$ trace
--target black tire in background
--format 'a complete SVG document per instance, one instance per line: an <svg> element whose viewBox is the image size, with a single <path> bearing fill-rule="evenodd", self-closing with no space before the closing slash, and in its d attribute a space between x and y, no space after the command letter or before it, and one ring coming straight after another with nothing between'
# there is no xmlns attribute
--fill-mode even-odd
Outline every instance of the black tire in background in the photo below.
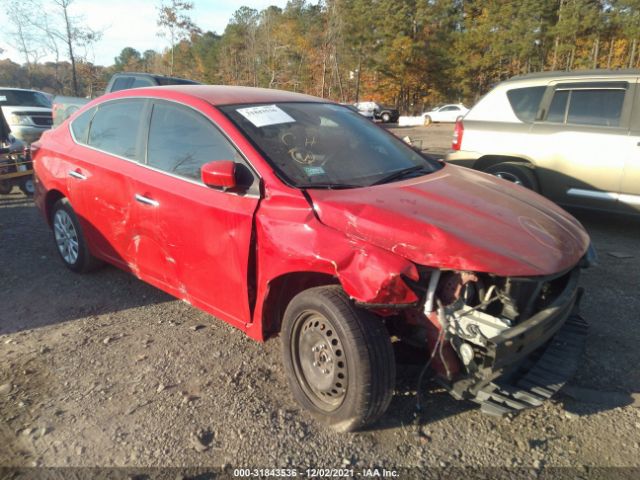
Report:
<svg viewBox="0 0 640 480"><path fill-rule="evenodd" d="M384 112L381 116L382 121L385 123L389 123L391 119L391 115L387 112Z"/></svg>
<svg viewBox="0 0 640 480"><path fill-rule="evenodd" d="M389 335L380 318L355 306L340 286L323 286L300 292L289 304L284 315L281 336L284 365L292 392L297 401L321 421L339 431L351 431L362 428L378 419L386 410L392 398L395 385L395 359Z"/></svg>
<svg viewBox="0 0 640 480"><path fill-rule="evenodd" d="M506 162L502 163L496 164L485 169L485 172L519 185L539 193L539 184L532 166L528 164L515 162Z"/></svg>
<svg viewBox="0 0 640 480"><path fill-rule="evenodd" d="M29 196L33 196L35 192L35 186L32 175L22 180L19 186L20 190L26 195Z"/></svg>
<svg viewBox="0 0 640 480"><path fill-rule="evenodd" d="M51 216L51 222L56 249L61 259L67 268L77 273L87 273L101 266L103 262L95 257L91 254L82 231L77 217L67 198L62 198L55 203L52 209ZM71 252L76 252L75 256ZM76 247L73 248L74 243Z"/></svg>

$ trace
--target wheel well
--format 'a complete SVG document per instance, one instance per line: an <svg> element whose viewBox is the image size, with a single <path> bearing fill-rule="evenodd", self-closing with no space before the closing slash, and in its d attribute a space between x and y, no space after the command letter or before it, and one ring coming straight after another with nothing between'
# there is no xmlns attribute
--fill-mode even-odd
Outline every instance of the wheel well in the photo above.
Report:
<svg viewBox="0 0 640 480"><path fill-rule="evenodd" d="M46 195L44 203L45 209L46 219L51 227L51 212L53 207L57 201L65 197L60 191L56 190L50 190Z"/></svg>
<svg viewBox="0 0 640 480"><path fill-rule="evenodd" d="M492 166L501 163L508 162L521 163L529 165L534 165L529 161L519 157L502 156L494 155L488 155L480 158L475 162L473 168L477 170L483 171Z"/></svg>
<svg viewBox="0 0 640 480"><path fill-rule="evenodd" d="M310 288L327 285L339 284L338 279L330 275L316 272L292 272L276 278L270 282L268 294L263 307L263 319L262 323L263 337L265 340L279 333L281 326L282 317L286 308L292 299L299 293Z"/></svg>

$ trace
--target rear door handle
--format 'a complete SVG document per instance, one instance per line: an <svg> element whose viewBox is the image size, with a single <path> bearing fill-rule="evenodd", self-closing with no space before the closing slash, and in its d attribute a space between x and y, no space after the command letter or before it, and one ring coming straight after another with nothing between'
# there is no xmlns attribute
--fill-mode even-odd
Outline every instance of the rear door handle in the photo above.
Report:
<svg viewBox="0 0 640 480"><path fill-rule="evenodd" d="M159 202L150 198L144 196L139 194L135 194L135 200L141 203L155 207L159 206Z"/></svg>
<svg viewBox="0 0 640 480"><path fill-rule="evenodd" d="M81 180L86 180L87 178L86 176L78 172L79 171L73 171L73 170L68 172L68 175L74 178Z"/></svg>

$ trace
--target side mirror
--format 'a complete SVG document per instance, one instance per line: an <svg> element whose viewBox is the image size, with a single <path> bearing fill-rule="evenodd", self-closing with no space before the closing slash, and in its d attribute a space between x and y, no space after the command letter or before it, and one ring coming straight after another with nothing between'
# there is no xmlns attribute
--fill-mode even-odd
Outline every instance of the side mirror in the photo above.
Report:
<svg viewBox="0 0 640 480"><path fill-rule="evenodd" d="M222 188L224 190L231 189L236 186L236 163L230 160L221 160L207 163L201 167L201 178L204 184L210 187Z"/></svg>

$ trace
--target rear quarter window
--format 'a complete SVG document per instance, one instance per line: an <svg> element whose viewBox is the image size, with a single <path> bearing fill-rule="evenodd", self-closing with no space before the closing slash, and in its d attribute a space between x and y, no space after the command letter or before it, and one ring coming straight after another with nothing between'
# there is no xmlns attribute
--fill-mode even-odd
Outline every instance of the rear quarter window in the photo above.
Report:
<svg viewBox="0 0 640 480"><path fill-rule="evenodd" d="M539 109L540 103L547 87L544 86L517 88L507 91L507 96L510 104L514 112L518 119L524 122L533 122Z"/></svg>
<svg viewBox="0 0 640 480"><path fill-rule="evenodd" d="M78 143L82 144L86 144L90 125L93 117L98 107L94 107L83 113L73 120L70 127L74 138Z"/></svg>

